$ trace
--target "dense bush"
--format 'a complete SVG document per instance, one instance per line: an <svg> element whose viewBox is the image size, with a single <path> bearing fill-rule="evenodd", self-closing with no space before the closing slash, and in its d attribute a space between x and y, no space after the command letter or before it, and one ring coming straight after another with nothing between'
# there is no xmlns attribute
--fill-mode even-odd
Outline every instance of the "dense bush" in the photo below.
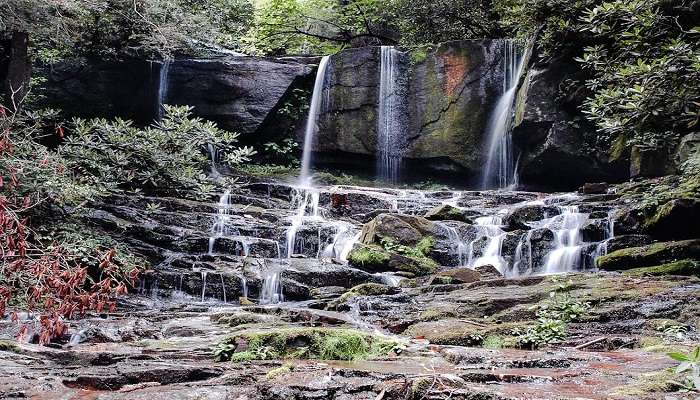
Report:
<svg viewBox="0 0 700 400"><path fill-rule="evenodd" d="M75 180L63 159L41 144L46 138L45 115L37 114L25 115L0 107L0 212L0 317L8 313L12 321L21 322L20 335L37 334L41 343L46 343L56 336L62 335L67 330L62 318L75 316L93 310L98 312L115 309L115 297L125 293L139 274L140 260L128 254L117 251L119 246L109 240L101 240L79 228L71 229L60 221L54 224L47 223L46 209L52 206L76 206L96 193L93 188ZM19 311L38 311L38 318L20 317ZM59 125L51 134L62 135L63 131Z"/></svg>
<svg viewBox="0 0 700 400"><path fill-rule="evenodd" d="M135 128L130 121L75 120L72 125L60 125L55 111L29 112L12 111L0 106L0 251L3 256L0 268L0 316L10 313L11 320L23 322L20 334L37 333L42 344L65 332L64 320L90 311L114 310L116 297L127 292L145 265L144 261L110 238L86 225L82 218L84 206L103 197L125 191L184 193L209 192L213 187L204 174L210 163L204 150L205 144L214 144L225 155L224 162L237 165L253 153L251 149L233 147L237 135L221 131L212 124L190 116L191 109L186 107L167 107L163 120L148 128ZM20 318L19 310L38 311L38 319Z"/></svg>
<svg viewBox="0 0 700 400"><path fill-rule="evenodd" d="M191 117L192 108L188 107L165 106L165 113L162 120L147 128L135 127L132 122L121 120L109 121L102 119L87 120L75 119L71 133L56 152L66 160L66 166L74 172L74 179L108 193L121 190L143 190L154 192L186 193L193 191L206 194L213 188L205 173L212 161L204 150L209 143L217 148L225 163L235 166L247 160L254 152L250 147L234 148L238 134L220 130L214 123Z"/></svg>
<svg viewBox="0 0 700 400"><path fill-rule="evenodd" d="M235 50L241 46L240 39L249 28L253 13L253 3L249 0L210 0L206 1L184 0L43 0L0 0L0 32L17 30L29 32L39 59L50 63L65 58L89 55L103 57L139 56L154 57L165 57L180 53L192 54L206 47L221 45Z"/></svg>

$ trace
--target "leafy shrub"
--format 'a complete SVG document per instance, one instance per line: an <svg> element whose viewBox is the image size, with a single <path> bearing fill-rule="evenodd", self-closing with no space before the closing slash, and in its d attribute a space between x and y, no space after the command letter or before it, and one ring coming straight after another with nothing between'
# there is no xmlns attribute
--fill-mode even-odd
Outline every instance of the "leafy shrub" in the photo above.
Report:
<svg viewBox="0 0 700 400"><path fill-rule="evenodd" d="M59 221L49 224L34 226L31 219L48 220L45 210L53 206L75 205L95 196L99 191L84 182L75 180L72 169L67 168L65 160L40 143L50 135L63 136L63 127L55 126L54 132L47 134L45 123L52 114L30 113L26 115L0 107L0 225L0 251L3 255L0 271L0 317L9 313L10 320L21 324L20 335L37 334L42 345L65 333L67 328L63 320L92 311L115 310L117 296L126 293L139 274L140 260L118 250L116 243L89 236L81 227L70 229ZM39 313L35 320L20 320L19 313L23 310Z"/></svg>
<svg viewBox="0 0 700 400"><path fill-rule="evenodd" d="M537 309L536 314L538 319L536 324L524 330L517 330L513 333L518 336L517 340L521 347L534 348L556 341L564 339L566 335L566 326L568 323L580 320L587 314L591 307L590 303L576 300L571 296L569 292L572 286L572 281L562 281L557 277L553 277L552 282L556 285L549 294L549 298L539 305L533 306L532 309Z"/></svg>
<svg viewBox="0 0 700 400"><path fill-rule="evenodd" d="M238 134L219 130L214 123L191 117L192 107L165 106L165 114L163 120L145 129L134 127L132 122L118 119L112 122L102 119L86 120L74 119L74 129L57 151L66 162L66 167L75 172L75 180L97 188L104 194L126 190L144 190L150 192L185 193L192 191L207 193L214 189L204 172L211 162L204 151L206 144L213 144L224 156L222 160L230 165L237 165L247 160L255 152L249 147L238 148L234 147Z"/></svg>
<svg viewBox="0 0 700 400"><path fill-rule="evenodd" d="M700 389L700 347L695 347L692 351L686 354L676 352L667 354L673 359L682 363L675 369L677 374L686 373L685 390L696 390Z"/></svg>
<svg viewBox="0 0 700 400"><path fill-rule="evenodd" d="M257 333L243 333L227 339L217 345L213 350L216 360L237 362L255 360L264 360L284 358L291 359L306 359L345 360L350 361L385 355L394 352L401 352L401 345L395 341L387 340L358 331L349 329L315 328L289 328ZM246 342L245 350L237 351L239 344Z"/></svg>

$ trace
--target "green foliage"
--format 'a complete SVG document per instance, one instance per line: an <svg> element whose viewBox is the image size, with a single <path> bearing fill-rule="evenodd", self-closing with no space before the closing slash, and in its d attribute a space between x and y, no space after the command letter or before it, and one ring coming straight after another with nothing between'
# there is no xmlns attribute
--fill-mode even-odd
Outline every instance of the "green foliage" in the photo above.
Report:
<svg viewBox="0 0 700 400"><path fill-rule="evenodd" d="M386 3L388 18L400 34L402 44L410 46L441 43L449 41L498 36L501 32L498 22L498 16L490 0L451 0L431 1L396 0Z"/></svg>
<svg viewBox="0 0 700 400"><path fill-rule="evenodd" d="M513 332L518 336L517 340L521 347L536 348L545 344L564 339L566 335L566 325L570 322L578 321L587 314L591 307L590 303L575 300L569 293L572 285L572 281L563 281L555 276L552 280L555 286L549 294L549 298L539 305L533 306L533 309L537 309L536 314L538 319L536 324L524 330L517 330Z"/></svg>
<svg viewBox="0 0 700 400"><path fill-rule="evenodd" d="M0 5L4 15L0 20L0 32L17 30L30 32L32 40L32 49L40 60L47 63L54 63L62 59L80 56L98 56L104 58L128 56L165 57L180 53L194 54L203 49L224 46L230 49L239 49L241 45L240 39L249 28L253 15L253 3L249 0L210 0L204 1L182 0L112 0L108 1L88 0L1 0Z"/></svg>
<svg viewBox="0 0 700 400"><path fill-rule="evenodd" d="M247 160L254 152L249 147L239 148L234 147L238 134L219 130L214 123L191 117L191 108L167 106L163 120L148 128L136 128L131 122L118 119L112 122L102 119L88 120L74 119L74 130L56 152L66 161L67 168L75 172L74 177L77 181L94 188L102 194L125 190L140 190L179 193L194 191L208 194L213 188L203 171L207 168L210 162L203 149L209 143L214 144L225 156L221 158L230 165L237 165Z"/></svg>
<svg viewBox="0 0 700 400"><path fill-rule="evenodd" d="M587 30L598 43L587 47L582 57L577 60L594 76L585 83L594 94L584 103L584 112L599 128L599 140L608 145L618 137L624 137L629 145L670 150L676 145L679 136L693 128L697 122L700 111L697 100L700 96L700 85L687 83L700 81L700 34L691 30L685 30L673 13L664 13L661 9L661 1L636 0L630 1L608 2L587 11L581 19Z"/></svg>
<svg viewBox="0 0 700 400"><path fill-rule="evenodd" d="M348 256L348 260L351 264L369 267L380 266L386 265L390 261L390 256L386 251L376 246L366 245L354 248Z"/></svg>
<svg viewBox="0 0 700 400"><path fill-rule="evenodd" d="M300 165L298 154L298 150L299 146L296 140L292 138L286 138L281 141L281 143L271 142L263 144L263 153L268 160L274 160L275 164L271 165L276 165L280 164L287 167L294 168L298 168Z"/></svg>
<svg viewBox="0 0 700 400"><path fill-rule="evenodd" d="M388 251L398 253L409 257L418 258L425 258L435 244L435 239L429 236L422 238L414 247L399 244L389 237L385 237L381 238L380 242L383 248Z"/></svg>
<svg viewBox="0 0 700 400"><path fill-rule="evenodd" d="M362 39L376 39L381 40L382 36L378 25L383 19L383 2L378 0L353 0L342 2L331 0L263 0L256 10L254 25L246 39L248 44L247 51L254 54L327 54L335 52L347 45Z"/></svg>
<svg viewBox="0 0 700 400"><path fill-rule="evenodd" d="M285 359L307 359L340 360L351 361L386 355L393 352L401 352L402 345L395 341L387 340L358 331L349 329L313 328L291 328L262 332L244 333L225 340L217 345L212 351L217 361L229 361L237 362L254 360ZM246 343L245 350L236 352L240 343Z"/></svg>
<svg viewBox="0 0 700 400"><path fill-rule="evenodd" d="M482 343L482 347L489 349L497 350L501 349L505 347L505 341L502 336L494 335L490 335L485 337Z"/></svg>
<svg viewBox="0 0 700 400"><path fill-rule="evenodd" d="M700 347L695 347L692 351L686 354L676 352L667 354L668 356L675 360L680 362L680 364L676 369L676 374L686 374L685 381L685 385L684 389L689 390L696 390L700 389Z"/></svg>

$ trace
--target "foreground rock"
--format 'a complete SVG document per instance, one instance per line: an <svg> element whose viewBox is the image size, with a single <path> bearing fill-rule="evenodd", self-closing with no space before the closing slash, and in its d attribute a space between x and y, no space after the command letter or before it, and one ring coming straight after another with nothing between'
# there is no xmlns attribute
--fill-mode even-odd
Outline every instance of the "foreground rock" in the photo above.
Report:
<svg viewBox="0 0 700 400"><path fill-rule="evenodd" d="M605 270L622 270L643 267L648 267L686 259L693 260L700 260L700 240L689 240L685 241L656 243L641 247L629 248L615 251L607 255L598 258L596 263L599 268Z"/></svg>
<svg viewBox="0 0 700 400"><path fill-rule="evenodd" d="M572 281L569 292L573 300L586 299L595 305L582 322L568 324L566 338L537 352L513 349L512 331L536 322L531 308L549 297L548 293L560 284L548 278L500 279L464 284L394 288L373 284L354 287L342 301L353 306L355 313L314 310L293 305L237 307L207 304L182 305L135 296L129 299L130 309L103 317L95 316L75 323L105 332L122 332L107 343L98 335L85 334L84 340L70 346L41 347L31 344L3 341L0 347L0 398L72 398L78 396L103 399L167 398L182 399L276 398L365 400L370 399L472 399L477 398L571 400L590 399L649 400L667 397L688 398L669 382L683 378L667 371L677 364L663 353L670 350L685 351L699 342L695 326L700 320L697 304L700 282L697 278L634 278L611 275L582 274L565 277ZM214 362L213 347L221 349L229 344L237 362ZM668 335L659 326L686 326L683 335ZM6 338L13 323L0 323L0 331Z"/></svg>

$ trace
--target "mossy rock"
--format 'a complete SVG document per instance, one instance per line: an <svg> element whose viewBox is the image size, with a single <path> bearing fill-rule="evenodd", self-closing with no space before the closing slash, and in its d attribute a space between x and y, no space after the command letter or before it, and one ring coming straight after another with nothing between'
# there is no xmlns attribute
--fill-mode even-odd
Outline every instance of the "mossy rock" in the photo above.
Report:
<svg viewBox="0 0 700 400"><path fill-rule="evenodd" d="M665 276L669 275L684 276L700 276L700 261L686 259L678 261L655 266L637 268L625 271L623 274L627 276L637 277L650 276Z"/></svg>
<svg viewBox="0 0 700 400"><path fill-rule="evenodd" d="M432 321L420 322L409 327L404 333L413 337L418 337L427 339L430 343L442 345L471 346L480 346L486 337L497 335L505 337L511 335L514 329L526 327L532 322L528 321L507 323L492 324L482 321L475 323L459 319L449 318Z"/></svg>
<svg viewBox="0 0 700 400"><path fill-rule="evenodd" d="M19 353L20 349L18 345L10 341L4 340L0 340L0 351Z"/></svg>
<svg viewBox="0 0 700 400"><path fill-rule="evenodd" d="M402 214L391 214L385 213L377 216L371 221L363 226L360 242L366 244L380 244L382 239L387 238L392 240L399 244L407 246L416 246L424 237L438 234L438 228L435 223L419 216L406 215Z"/></svg>
<svg viewBox="0 0 700 400"><path fill-rule="evenodd" d="M632 398L651 398L647 396L654 394L661 397L659 394L673 392L679 389L677 384L673 383L683 381L683 377L668 370L661 371L643 374L638 377L636 381L628 385L616 388L613 393L614 395L625 396Z"/></svg>
<svg viewBox="0 0 700 400"><path fill-rule="evenodd" d="M655 213L651 217L644 221L643 228L645 232L659 238L687 239L700 237L700 199L690 197L688 198L680 198L669 201L657 208Z"/></svg>
<svg viewBox="0 0 700 400"><path fill-rule="evenodd" d="M674 262L678 260L691 259L700 260L700 240L687 240L681 241L655 243L645 246L623 249L615 251L609 254L596 259L596 264L598 268L609 271L616 270L627 270L636 268L654 266Z"/></svg>
<svg viewBox="0 0 700 400"><path fill-rule="evenodd" d="M348 256L348 262L355 267L366 270L376 272L380 272L387 271L389 267L389 262L391 258L391 253L387 251L383 248L377 245L356 244Z"/></svg>
<svg viewBox="0 0 700 400"><path fill-rule="evenodd" d="M351 265L357 268L371 272L395 272L400 271L412 273L418 276L431 274L437 270L438 264L433 260L425 256L407 256L389 251L378 245L357 244L349 254L348 260Z"/></svg>
<svg viewBox="0 0 700 400"><path fill-rule="evenodd" d="M217 324L231 327L235 327L240 325L264 323L274 322L276 318L270 315L264 315L247 312L236 312L232 313L225 313L212 315L210 319Z"/></svg>
<svg viewBox="0 0 700 400"><path fill-rule="evenodd" d="M464 222L470 224L474 223L470 217L469 217L468 213L461 209L447 204L443 204L432 209L427 212L424 216L427 220L436 221L443 221L447 220Z"/></svg>
<svg viewBox="0 0 700 400"><path fill-rule="evenodd" d="M328 307L330 309L334 309L339 305L348 301L353 298L361 296L376 296L397 293L400 289L377 283L364 283L356 286L352 288L337 299L330 303Z"/></svg>
<svg viewBox="0 0 700 400"><path fill-rule="evenodd" d="M225 350L214 353L220 361L232 360L237 362L255 360L288 359L306 359L345 360L350 361L385 356L395 351L400 346L398 342L353 329L335 328L284 328L280 329L241 332L226 339L219 344L218 348Z"/></svg>

